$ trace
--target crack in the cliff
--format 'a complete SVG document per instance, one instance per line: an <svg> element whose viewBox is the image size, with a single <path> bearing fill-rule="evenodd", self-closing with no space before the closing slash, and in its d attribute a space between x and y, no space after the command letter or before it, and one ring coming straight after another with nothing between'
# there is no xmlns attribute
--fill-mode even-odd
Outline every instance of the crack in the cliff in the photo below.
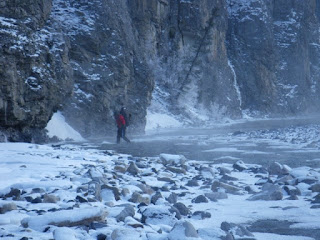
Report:
<svg viewBox="0 0 320 240"><path fill-rule="evenodd" d="M180 20L181 6L181 2L182 1L178 0L178 9L177 24L178 30L181 36L182 44L184 47L184 36L180 26Z"/></svg>
<svg viewBox="0 0 320 240"><path fill-rule="evenodd" d="M213 8L211 16L208 22L208 26L205 28L205 32L203 36L197 49L196 54L191 63L191 65L188 71L184 80L183 81L181 86L179 90L180 90L180 95L183 90L184 87L187 83L190 75L192 71L199 54L202 47L210 30L213 26L214 25L213 22L214 17L218 16L217 15L218 10L217 8Z"/></svg>

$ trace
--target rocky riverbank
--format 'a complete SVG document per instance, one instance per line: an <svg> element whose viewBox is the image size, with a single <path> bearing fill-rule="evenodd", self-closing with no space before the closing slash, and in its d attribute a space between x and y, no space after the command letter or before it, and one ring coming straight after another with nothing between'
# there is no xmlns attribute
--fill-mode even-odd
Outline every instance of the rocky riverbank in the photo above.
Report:
<svg viewBox="0 0 320 240"><path fill-rule="evenodd" d="M42 145L1 143L1 156L0 227L0 238L5 239L108 239L116 240L125 239L275 239L301 239L310 240L319 238L320 188L320 169L312 169L307 167L293 168L275 162L266 168L258 165L251 165L238 161L233 164L213 164L209 162L191 161L180 155L162 154L154 158L142 157L138 158L109 151L96 150L96 146L58 145L46 146ZM272 220L288 224L277 232L271 223ZM268 221L269 225L260 226L261 221Z"/></svg>

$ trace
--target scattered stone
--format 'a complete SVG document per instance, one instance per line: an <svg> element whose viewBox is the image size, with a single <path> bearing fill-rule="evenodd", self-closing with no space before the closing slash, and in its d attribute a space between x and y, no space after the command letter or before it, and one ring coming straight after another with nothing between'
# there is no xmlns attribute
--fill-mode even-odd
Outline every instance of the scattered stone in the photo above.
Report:
<svg viewBox="0 0 320 240"><path fill-rule="evenodd" d="M119 189L116 187L110 186L105 184L101 186L101 191L103 191L103 189L108 189L112 191L114 199L117 201L118 201L122 198L120 197L121 195Z"/></svg>
<svg viewBox="0 0 320 240"><path fill-rule="evenodd" d="M146 203L144 204L148 205L150 204L150 200L149 197L143 197L140 193L136 192L134 192L129 200L130 202L137 203Z"/></svg>
<svg viewBox="0 0 320 240"><path fill-rule="evenodd" d="M121 195L125 197L130 194L130 190L127 188L123 188L121 191Z"/></svg>
<svg viewBox="0 0 320 240"><path fill-rule="evenodd" d="M287 198L285 199L290 200L299 200L299 198L295 195L293 195Z"/></svg>
<svg viewBox="0 0 320 240"><path fill-rule="evenodd" d="M30 202L34 204L42 203L42 201L41 197L37 197Z"/></svg>
<svg viewBox="0 0 320 240"><path fill-rule="evenodd" d="M138 175L140 171L134 162L131 162L129 166L126 171L130 174L134 176Z"/></svg>
<svg viewBox="0 0 320 240"><path fill-rule="evenodd" d="M309 189L313 192L320 192L320 183L316 183L312 185Z"/></svg>
<svg viewBox="0 0 320 240"><path fill-rule="evenodd" d="M224 167L219 167L220 173L220 175L231 174L231 170L228 169Z"/></svg>
<svg viewBox="0 0 320 240"><path fill-rule="evenodd" d="M232 234L230 235L234 237L234 239L242 239L251 240L255 240L255 238L254 236L247 228L240 224L229 223L227 222L222 222L221 225L221 229L227 233Z"/></svg>
<svg viewBox="0 0 320 240"><path fill-rule="evenodd" d="M45 190L41 188L33 188L31 192L32 193L45 193Z"/></svg>
<svg viewBox="0 0 320 240"><path fill-rule="evenodd" d="M262 178L258 180L255 184L256 185L262 186L263 185L269 182L270 180L267 178Z"/></svg>
<svg viewBox="0 0 320 240"><path fill-rule="evenodd" d="M286 185L282 188L287 192L288 195L293 196L298 196L296 195L300 196L301 194L301 192L299 188L288 185Z"/></svg>
<svg viewBox="0 0 320 240"><path fill-rule="evenodd" d="M320 203L320 193L318 194L314 197L314 199L311 203L317 204Z"/></svg>
<svg viewBox="0 0 320 240"><path fill-rule="evenodd" d="M309 208L314 209L320 209L320 204L315 204L317 205L313 205Z"/></svg>
<svg viewBox="0 0 320 240"><path fill-rule="evenodd" d="M180 202L178 202L173 205L173 206L178 209L181 215L186 216L190 214L190 210L182 203Z"/></svg>
<svg viewBox="0 0 320 240"><path fill-rule="evenodd" d="M135 214L135 210L133 206L129 204L126 204L124 209L120 212L120 214L116 216L116 220L119 221L117 222L124 221L126 217L133 217Z"/></svg>
<svg viewBox="0 0 320 240"><path fill-rule="evenodd" d="M186 185L187 186L191 187L195 187L199 186L199 184L197 180L193 179L191 180L189 180Z"/></svg>
<svg viewBox="0 0 320 240"><path fill-rule="evenodd" d="M144 228L143 224L142 224L132 217L128 216L130 217L127 217L125 220L125 224L128 226L135 228Z"/></svg>
<svg viewBox="0 0 320 240"><path fill-rule="evenodd" d="M101 233L97 235L97 240L106 240L107 238L108 237L104 234Z"/></svg>
<svg viewBox="0 0 320 240"><path fill-rule="evenodd" d="M50 194L45 194L43 197L43 202L46 203L56 203L61 200L60 199L60 198L54 195Z"/></svg>
<svg viewBox="0 0 320 240"><path fill-rule="evenodd" d="M161 155L159 156L161 161L162 161L162 164L166 166L167 165L184 165L186 161L186 158L182 155L163 154L159 154Z"/></svg>
<svg viewBox="0 0 320 240"><path fill-rule="evenodd" d="M160 192L156 192L156 194L154 194L151 198L151 203L156 204L157 201L161 198L163 198Z"/></svg>
<svg viewBox="0 0 320 240"><path fill-rule="evenodd" d="M195 198L191 200L193 201L191 202L196 203L208 203L208 199L203 195L200 195Z"/></svg>
<svg viewBox="0 0 320 240"><path fill-rule="evenodd" d="M184 240L188 238L197 238L199 237L197 232L194 227L190 222L186 221L182 221L177 223L176 223L168 235L168 239L171 240Z"/></svg>
<svg viewBox="0 0 320 240"><path fill-rule="evenodd" d="M77 240L76 235L73 229L65 227L60 227L62 228L56 228L53 232L53 236L55 240Z"/></svg>
<svg viewBox="0 0 320 240"><path fill-rule="evenodd" d="M174 204L177 202L177 198L178 198L177 194L172 192L167 199L166 197L166 199L169 203Z"/></svg>
<svg viewBox="0 0 320 240"><path fill-rule="evenodd" d="M254 194L259 192L259 189L257 187L253 186L246 186L244 190L248 192L250 194Z"/></svg>
<svg viewBox="0 0 320 240"><path fill-rule="evenodd" d="M227 199L228 197L227 193L223 192L213 192L209 193L205 193L205 196L210 200L215 202L220 199Z"/></svg>
<svg viewBox="0 0 320 240"><path fill-rule="evenodd" d="M228 174L224 174L221 178L221 180L228 181L237 181L238 179L234 177L232 177L232 176Z"/></svg>
<svg viewBox="0 0 320 240"><path fill-rule="evenodd" d="M81 225L90 225L94 221L104 221L106 216L107 216L107 212L99 208L95 207L87 208L79 209L78 208L71 210L64 210L53 212L46 213L43 215L34 216L25 218L21 221L21 225L25 228L30 228L39 231L43 231L47 225L52 225L60 227L69 227Z"/></svg>
<svg viewBox="0 0 320 240"><path fill-rule="evenodd" d="M131 228L132 229L125 229L121 228L123 229L117 229L112 232L111 236L111 240L123 240L136 239L140 239L140 233Z"/></svg>
<svg viewBox="0 0 320 240"><path fill-rule="evenodd" d="M211 214L209 212L201 211L197 211L193 213L192 217L198 219L202 219L202 220L207 218L211 218Z"/></svg>
<svg viewBox="0 0 320 240"><path fill-rule="evenodd" d="M146 208L142 213L141 223L156 225L161 224L165 224L171 226L173 226L176 222L177 220L173 213L170 212L169 207L156 205L151 205L147 207Z"/></svg>
<svg viewBox="0 0 320 240"><path fill-rule="evenodd" d="M32 202L33 198L31 196L27 196L23 198L28 202Z"/></svg>
<svg viewBox="0 0 320 240"><path fill-rule="evenodd" d="M4 196L7 198L11 198L11 196L13 200L16 200L20 199L21 193L21 191L20 190L15 188L11 188L10 192Z"/></svg>
<svg viewBox="0 0 320 240"><path fill-rule="evenodd" d="M240 194L238 193L242 190L241 189L235 186L231 185L221 182L220 182L216 180L212 183L211 190L214 192L218 192L220 188L221 189L226 189L224 190L228 193L235 194Z"/></svg>
<svg viewBox="0 0 320 240"><path fill-rule="evenodd" d="M162 181L167 182L171 184L175 184L175 181L171 179L168 177L158 177L157 179L158 181Z"/></svg>
<svg viewBox="0 0 320 240"><path fill-rule="evenodd" d="M233 168L239 171L243 171L248 169L248 168L243 161L240 160L238 161L237 162L233 164Z"/></svg>
<svg viewBox="0 0 320 240"><path fill-rule="evenodd" d="M0 214L5 214L7 212L14 210L18 209L17 208L16 204L13 202L9 203L5 203L2 205L0 205Z"/></svg>
<svg viewBox="0 0 320 240"><path fill-rule="evenodd" d="M268 201L275 200L281 200L283 197L283 195L280 187L279 186L268 183L267 183L262 187L262 191L253 195L246 200L248 200L252 201L259 200L264 200Z"/></svg>
<svg viewBox="0 0 320 240"><path fill-rule="evenodd" d="M310 185L314 184L318 182L318 179L316 177L308 176L306 177L300 177L296 178L296 185L300 183L305 183Z"/></svg>
<svg viewBox="0 0 320 240"><path fill-rule="evenodd" d="M179 220L182 218L181 214L177 208L173 206L168 210L172 213L175 213L175 217Z"/></svg>
<svg viewBox="0 0 320 240"><path fill-rule="evenodd" d="M117 165L114 167L114 171L118 173L118 172L124 174L127 170L127 168L125 166Z"/></svg>
<svg viewBox="0 0 320 240"><path fill-rule="evenodd" d="M294 178L290 175L286 175L282 177L281 177L274 182L278 184L289 185L294 185L295 183L295 182Z"/></svg>
<svg viewBox="0 0 320 240"><path fill-rule="evenodd" d="M177 174L186 174L186 170L182 168L172 167L171 166L167 166L166 168L167 170Z"/></svg>
<svg viewBox="0 0 320 240"><path fill-rule="evenodd" d="M142 192L147 194L150 195L154 193L154 191L149 185L140 183L141 184L137 184L137 188L138 186L142 191Z"/></svg>
<svg viewBox="0 0 320 240"><path fill-rule="evenodd" d="M97 222L93 221L95 222L91 222L90 226L90 230L91 229L95 230L103 228L108 227L108 226L106 222Z"/></svg>
<svg viewBox="0 0 320 240"><path fill-rule="evenodd" d="M85 203L89 201L83 197L79 195L77 195L76 200L81 203Z"/></svg>

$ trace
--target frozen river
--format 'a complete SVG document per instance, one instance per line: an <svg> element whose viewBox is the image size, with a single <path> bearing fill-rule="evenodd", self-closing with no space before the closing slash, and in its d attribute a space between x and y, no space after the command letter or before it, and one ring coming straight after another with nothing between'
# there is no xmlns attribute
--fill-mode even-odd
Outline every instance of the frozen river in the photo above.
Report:
<svg viewBox="0 0 320 240"><path fill-rule="evenodd" d="M306 119L286 119L249 121L231 124L219 125L209 129L178 129L163 131L157 131L151 132L143 136L132 136L128 134L128 138L132 139L132 143L128 144L124 142L120 144L114 144L114 139L108 138L101 146L102 149L109 150L115 150L121 153L129 154L136 157L150 157L157 156L162 153L175 154L181 154L185 156L189 159L203 161L211 161L214 163L233 163L238 160L242 160L246 163L254 163L266 166L275 161L294 167L304 166L315 167L320 167L320 151L319 147L307 146L308 137L316 138L314 130L311 135L309 127L320 124L320 118L314 117ZM267 132L271 137L258 136L261 133ZM297 142L295 138L303 138L304 140ZM255 137L251 137L250 133L256 133ZM291 128L289 133L287 127Z"/></svg>

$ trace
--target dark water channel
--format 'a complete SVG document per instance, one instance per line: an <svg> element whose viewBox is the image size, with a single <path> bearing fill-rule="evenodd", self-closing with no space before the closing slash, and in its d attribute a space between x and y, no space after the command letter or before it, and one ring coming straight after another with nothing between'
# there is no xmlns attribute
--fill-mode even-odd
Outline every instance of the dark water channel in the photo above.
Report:
<svg viewBox="0 0 320 240"><path fill-rule="evenodd" d="M115 138L107 138L99 141L101 144L100 148L106 150L114 150L120 153L129 154L136 157L152 157L157 156L162 153L175 154L183 154L187 159L202 161L210 161L214 163L233 163L238 160L242 160L246 163L251 163L260 164L266 166L271 162L276 161L294 167L305 166L316 167L320 167L320 149L314 148L302 148L296 144L286 143L268 139L251 139L242 135L233 134L239 132L247 132L259 130L263 130L280 129L291 126L307 126L311 124L320 124L320 118L314 116L313 118L299 119L260 120L237 123L226 125L218 125L209 129L177 129L165 131L155 131L142 136L133 136L128 133L128 137L132 140L132 143L121 142L120 144L114 144Z"/></svg>

